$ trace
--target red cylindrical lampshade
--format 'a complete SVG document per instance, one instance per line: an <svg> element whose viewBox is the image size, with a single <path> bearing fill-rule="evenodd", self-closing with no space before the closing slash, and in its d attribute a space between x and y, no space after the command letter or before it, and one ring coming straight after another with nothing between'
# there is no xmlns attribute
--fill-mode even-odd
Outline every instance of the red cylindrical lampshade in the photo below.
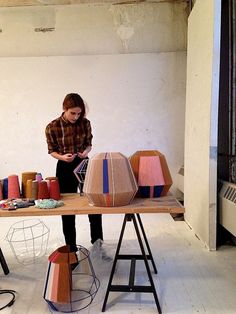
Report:
<svg viewBox="0 0 236 314"><path fill-rule="evenodd" d="M47 183L46 181L41 181L39 182L38 183L38 199L48 199L50 197Z"/></svg>
<svg viewBox="0 0 236 314"><path fill-rule="evenodd" d="M51 180L50 183L50 198L57 200L61 199L60 198L60 191L59 184L58 180Z"/></svg>

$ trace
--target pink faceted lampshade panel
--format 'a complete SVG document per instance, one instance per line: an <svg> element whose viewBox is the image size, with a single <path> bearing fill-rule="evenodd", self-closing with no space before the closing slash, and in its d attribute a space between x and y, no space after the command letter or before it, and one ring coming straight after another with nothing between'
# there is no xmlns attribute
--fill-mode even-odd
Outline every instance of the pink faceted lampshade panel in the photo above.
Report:
<svg viewBox="0 0 236 314"><path fill-rule="evenodd" d="M156 197L165 196L169 189L172 184L172 180L165 157L165 156L158 151L154 150L147 150L145 151L138 151L131 156L130 159L131 166L133 170L135 176L138 183L138 195L142 197Z"/></svg>

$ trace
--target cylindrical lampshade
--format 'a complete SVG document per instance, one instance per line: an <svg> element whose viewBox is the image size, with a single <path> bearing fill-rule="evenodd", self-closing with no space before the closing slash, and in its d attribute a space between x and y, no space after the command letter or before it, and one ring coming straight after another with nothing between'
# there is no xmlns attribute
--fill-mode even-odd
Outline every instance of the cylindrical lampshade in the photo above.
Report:
<svg viewBox="0 0 236 314"><path fill-rule="evenodd" d="M3 188L1 180L0 182L0 200L4 199L3 198Z"/></svg>
<svg viewBox="0 0 236 314"><path fill-rule="evenodd" d="M172 184L172 180L166 160L164 155L158 151L154 150L149 150L145 151L138 151L131 156L130 159L131 166L138 183L139 191L139 196L144 197L154 197L165 196L169 190Z"/></svg>
<svg viewBox="0 0 236 314"><path fill-rule="evenodd" d="M42 175L41 173L37 173L35 177L35 180L39 181L39 182L43 180Z"/></svg>
<svg viewBox="0 0 236 314"><path fill-rule="evenodd" d="M26 197L26 186L27 180L31 180L29 179L35 180L35 175L36 177L37 172L23 172L22 175L22 196L25 197Z"/></svg>
<svg viewBox="0 0 236 314"><path fill-rule="evenodd" d="M32 183L32 191L31 198L34 199L38 199L38 182L37 180L33 180Z"/></svg>
<svg viewBox="0 0 236 314"><path fill-rule="evenodd" d="M89 160L84 184L83 191L87 197L90 203L96 206L105 206L109 207L114 206L121 206L128 205L136 194L138 187L131 167L129 161L125 156L120 153L111 152L109 153L101 153L97 154Z"/></svg>
<svg viewBox="0 0 236 314"><path fill-rule="evenodd" d="M4 178L3 181L3 199L7 199L8 197L8 178Z"/></svg>
<svg viewBox="0 0 236 314"><path fill-rule="evenodd" d="M50 197L47 183L46 181L38 181L38 199L48 199Z"/></svg>
<svg viewBox="0 0 236 314"><path fill-rule="evenodd" d="M47 182L48 188L50 192L50 187L51 181L53 181L57 180L58 182L58 178L55 176L49 176L51 177L47 177L43 180Z"/></svg>
<svg viewBox="0 0 236 314"><path fill-rule="evenodd" d="M32 198L32 184L33 180L32 179L28 179L30 180L27 180L26 185L26 198Z"/></svg>
<svg viewBox="0 0 236 314"><path fill-rule="evenodd" d="M58 180L51 180L50 183L50 198L52 199L59 200L60 198L60 191L59 184Z"/></svg>
<svg viewBox="0 0 236 314"><path fill-rule="evenodd" d="M8 198L20 198L20 193L19 180L17 175L11 175L9 176L8 177Z"/></svg>

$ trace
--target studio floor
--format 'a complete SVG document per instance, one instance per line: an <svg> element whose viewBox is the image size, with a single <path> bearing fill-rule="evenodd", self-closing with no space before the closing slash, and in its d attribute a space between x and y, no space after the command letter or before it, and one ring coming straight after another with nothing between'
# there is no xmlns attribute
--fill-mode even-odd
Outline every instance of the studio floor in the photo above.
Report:
<svg viewBox="0 0 236 314"><path fill-rule="evenodd" d="M217 251L209 252L184 221L174 221L169 214L143 214L142 219L158 271L157 275L153 273L153 277L160 303L163 313L170 313L189 314L193 313L226 314L236 314L236 246L221 246ZM47 250L47 254L36 263L24 266L17 261L5 237L11 225L23 218L1 218L0 241L1 248L11 272L5 276L0 266L0 289L14 289L17 293L14 305L1 311L4 314L37 314L56 313L49 309L48 305L42 297L47 267L47 257L58 247L64 245L61 226L61 218L56 216L52 217L38 217L50 228L50 235ZM105 313L115 313L124 314L141 313L145 314L158 313L152 293L130 293L110 292ZM112 263L104 260L99 256L94 256L92 260L95 272L100 281L100 287L96 296L90 306L77 312L83 314L95 314L102 313L101 310ZM123 219L122 215L103 215L104 241L104 247L109 255L114 255ZM77 216L77 243L91 250L88 216ZM135 252L140 253L132 223L128 223L125 232L121 251L125 253ZM117 267L113 283L124 284L130 269L127 261L119 261ZM143 262L139 261L137 266L136 277L136 282L141 285L147 283L147 277ZM0 294L0 308L6 303L6 296Z"/></svg>

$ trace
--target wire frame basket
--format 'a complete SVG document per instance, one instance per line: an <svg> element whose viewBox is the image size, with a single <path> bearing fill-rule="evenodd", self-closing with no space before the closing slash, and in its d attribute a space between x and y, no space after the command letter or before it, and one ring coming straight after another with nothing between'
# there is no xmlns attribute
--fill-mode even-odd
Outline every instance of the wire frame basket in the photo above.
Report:
<svg viewBox="0 0 236 314"><path fill-rule="evenodd" d="M34 263L44 256L46 254L49 236L50 231L48 227L41 220L37 219L29 219L25 220L22 220L12 225L9 230L6 236L6 239L9 243L13 253L15 256L17 261L22 264L26 265Z"/></svg>
<svg viewBox="0 0 236 314"><path fill-rule="evenodd" d="M84 309L90 305L95 297L100 285L99 281L95 274L90 258L88 250L81 245L77 245L77 252L70 252L69 246L60 247L49 256L48 270L47 271L43 296L51 310L66 313L76 312Z"/></svg>
<svg viewBox="0 0 236 314"><path fill-rule="evenodd" d="M79 165L74 169L74 173L78 181L78 182L80 193L81 196L83 193L83 186L85 179L87 168L89 160L88 158L84 159L83 159Z"/></svg>

